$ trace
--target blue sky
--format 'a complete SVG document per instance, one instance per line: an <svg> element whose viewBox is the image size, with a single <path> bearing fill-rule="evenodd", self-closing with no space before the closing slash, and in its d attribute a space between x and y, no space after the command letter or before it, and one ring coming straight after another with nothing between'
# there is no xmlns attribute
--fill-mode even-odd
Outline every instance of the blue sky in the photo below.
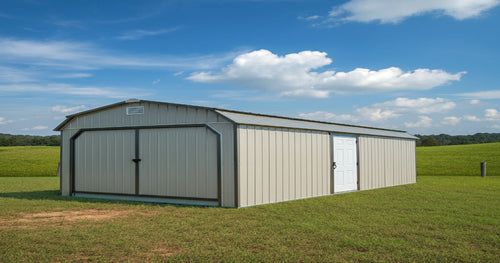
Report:
<svg viewBox="0 0 500 263"><path fill-rule="evenodd" d="M0 133L48 135L55 134L52 130L66 115L132 98L208 106L261 113L405 130L413 134L473 134L479 132L500 132L500 88L498 78L500 74L500 0L466 0L458 1L436 0L409 1L375 0L327 1L32 1L0 1Z"/></svg>

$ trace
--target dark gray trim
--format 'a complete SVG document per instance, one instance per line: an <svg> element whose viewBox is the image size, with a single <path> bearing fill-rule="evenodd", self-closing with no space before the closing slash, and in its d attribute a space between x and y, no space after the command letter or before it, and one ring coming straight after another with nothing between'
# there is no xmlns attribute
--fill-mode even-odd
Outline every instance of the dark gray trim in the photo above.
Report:
<svg viewBox="0 0 500 263"><path fill-rule="evenodd" d="M62 194L63 190L62 180L63 176L63 141L63 131L61 131L60 134L60 162L59 160L60 165L59 169L60 169L59 179L60 187L60 194Z"/></svg>
<svg viewBox="0 0 500 263"><path fill-rule="evenodd" d="M334 194L334 165L333 167L334 158L333 139L333 134L329 132L330 155L331 153L330 164L330 180L331 178L330 187L330 194Z"/></svg>
<svg viewBox="0 0 500 263"><path fill-rule="evenodd" d="M140 138L139 129L135 129L135 159L133 160L135 163L135 195L139 195L139 186L140 182L139 177L140 173L139 168L140 170L140 151L139 146L140 148L139 140Z"/></svg>
<svg viewBox="0 0 500 263"><path fill-rule="evenodd" d="M206 201L218 201L218 199L216 198L205 198L189 197L173 196L153 195L149 195L135 194L137 195L131 194L115 193L101 192L97 192L79 191L75 191L74 194L88 194L109 195L121 196L140 197L160 198L177 199L193 200Z"/></svg>
<svg viewBox="0 0 500 263"><path fill-rule="evenodd" d="M75 175L75 141L83 132L94 131L101 131L124 130L135 130L136 146L136 159L139 159L138 145L139 141L139 130L144 129L178 128L182 128L203 127L209 130L215 134L217 138L217 173L218 171L217 184L218 198L217 198L219 206L222 206L222 177L221 134L214 128L207 124L175 124L173 125L140 126L109 127L101 128L93 128L81 129L76 132L70 139L70 189L69 194L71 195L79 191L75 191L74 179ZM137 181L139 177L138 172L139 162L136 162L136 174L135 178L136 182L135 188L136 196L143 196L138 193L138 183ZM191 197L181 197L183 199L187 199ZM167 198L173 198L172 196Z"/></svg>
<svg viewBox="0 0 500 263"><path fill-rule="evenodd" d="M234 134L234 143L234 172L234 202L235 207L239 207L239 168L238 163L239 159L238 150L239 150L238 145L238 126L237 124L233 124Z"/></svg>
<svg viewBox="0 0 500 263"><path fill-rule="evenodd" d="M360 190L360 161L359 154L360 156L359 147L359 137L361 136L356 136L356 157L357 175L357 190Z"/></svg>

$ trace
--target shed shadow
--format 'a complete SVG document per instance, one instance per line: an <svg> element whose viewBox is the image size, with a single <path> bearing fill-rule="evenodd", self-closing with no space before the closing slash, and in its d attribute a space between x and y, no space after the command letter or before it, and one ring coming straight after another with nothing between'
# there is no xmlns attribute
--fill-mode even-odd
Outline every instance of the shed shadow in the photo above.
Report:
<svg viewBox="0 0 500 263"><path fill-rule="evenodd" d="M188 207L197 208L209 208L210 206L195 205L181 204L161 203L149 202L138 201L122 200L102 199L96 198L78 197L68 196L61 196L59 190L46 190L42 191L36 191L16 192L0 193L0 198L12 198L24 200L41 200L62 201L67 202L90 203L115 204L122 204L146 206L158 206L162 207L166 206L184 208Z"/></svg>

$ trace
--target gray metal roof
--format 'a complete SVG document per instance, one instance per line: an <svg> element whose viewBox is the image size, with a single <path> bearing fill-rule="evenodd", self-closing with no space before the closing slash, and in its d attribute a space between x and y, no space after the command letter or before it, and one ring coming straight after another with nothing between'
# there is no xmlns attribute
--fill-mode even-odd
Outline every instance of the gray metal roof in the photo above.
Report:
<svg viewBox="0 0 500 263"><path fill-rule="evenodd" d="M232 121L238 124L286 128L292 128L301 129L322 131L343 133L352 134L358 134L379 136L412 139L418 139L418 137L411 135L404 131L388 129L351 125L318 121L286 117L260 114L222 109L191 105L153 101L132 99L92 109L66 116L65 120L53 130L58 131L62 130L64 126L74 118L85 114L89 114L125 104L143 102L184 106L200 108L212 110Z"/></svg>
<svg viewBox="0 0 500 263"><path fill-rule="evenodd" d="M385 129L360 126L349 125L316 121L301 119L267 115L258 114L243 112L215 109L215 111L238 124L287 128L292 128L323 131L343 133L354 134L372 135L377 136L391 137L413 139L418 139L418 137L411 135L404 131Z"/></svg>

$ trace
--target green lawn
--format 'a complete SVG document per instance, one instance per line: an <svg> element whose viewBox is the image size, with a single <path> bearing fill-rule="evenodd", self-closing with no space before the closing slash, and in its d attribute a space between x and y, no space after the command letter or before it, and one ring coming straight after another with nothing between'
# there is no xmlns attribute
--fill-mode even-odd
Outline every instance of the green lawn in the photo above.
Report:
<svg viewBox="0 0 500 263"><path fill-rule="evenodd" d="M59 146L16 146L14 147L0 147L0 177L8 176L9 177L16 177L27 176L31 177L36 176L56 176L59 159Z"/></svg>
<svg viewBox="0 0 500 263"><path fill-rule="evenodd" d="M487 162L487 176L500 176L500 143L490 143L486 144L457 145L449 146L425 147L417 147L416 151L417 155L417 174L419 175L471 176L480 176L480 162Z"/></svg>
<svg viewBox="0 0 500 263"><path fill-rule="evenodd" d="M424 261L439 262L500 262L500 176L489 176L499 172L494 159L488 162L488 177L452 175L473 175L469 172L451 174L457 162L449 157L436 157L450 149L455 152L453 159L464 155L453 146L431 148L417 148L419 177L416 184L365 191L238 209L181 206L65 197L58 196L58 177L0 177L0 262L27 261L130 261L134 262L153 261L255 261L274 262L278 261L327 262L337 261L406 262ZM478 149L496 144L486 144L464 149L475 152L475 158L480 155ZM431 169L441 171L444 166L451 176L434 176ZM485 155L499 154L492 147ZM437 158L448 159L441 162Z"/></svg>

